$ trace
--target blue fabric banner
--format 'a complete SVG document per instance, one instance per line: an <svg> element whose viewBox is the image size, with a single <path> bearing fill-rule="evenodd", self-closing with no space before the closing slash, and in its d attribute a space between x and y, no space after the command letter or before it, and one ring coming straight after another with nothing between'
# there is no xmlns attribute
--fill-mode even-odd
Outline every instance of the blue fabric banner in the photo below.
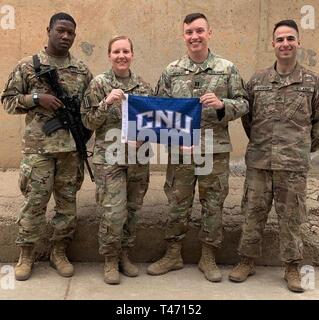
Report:
<svg viewBox="0 0 319 320"><path fill-rule="evenodd" d="M200 140L200 128L201 112L202 108L198 98L172 98L150 97L130 95L126 95L126 99L122 102L122 142L133 141L147 141L170 145L180 145L187 146L198 145Z"/></svg>

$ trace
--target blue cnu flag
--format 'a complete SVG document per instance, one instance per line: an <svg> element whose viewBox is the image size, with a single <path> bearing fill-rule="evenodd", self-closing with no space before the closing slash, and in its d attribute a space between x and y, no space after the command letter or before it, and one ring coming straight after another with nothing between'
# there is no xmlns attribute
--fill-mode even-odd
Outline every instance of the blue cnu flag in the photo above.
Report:
<svg viewBox="0 0 319 320"><path fill-rule="evenodd" d="M152 97L129 95L125 95L126 99L122 103L122 142L133 141L147 141L169 145L195 146L200 144L200 125L202 108L198 98L172 98Z"/></svg>

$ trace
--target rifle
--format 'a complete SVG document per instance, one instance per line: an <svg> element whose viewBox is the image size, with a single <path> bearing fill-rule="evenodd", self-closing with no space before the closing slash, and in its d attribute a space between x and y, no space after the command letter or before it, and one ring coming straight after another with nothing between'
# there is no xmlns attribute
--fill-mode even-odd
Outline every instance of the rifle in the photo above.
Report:
<svg viewBox="0 0 319 320"><path fill-rule="evenodd" d="M62 86L60 85L57 71L55 67L50 67L41 71L39 58L36 54L33 58L36 76L40 80L44 79L49 85L58 99L63 103L63 106L56 111L56 117L46 122L42 129L47 136L59 129L65 129L69 130L75 142L77 151L84 162L92 182L94 182L94 177L87 158L92 155L87 151L86 144L92 135L91 131L85 128L81 120L80 109L80 101L78 96L69 97L65 92Z"/></svg>

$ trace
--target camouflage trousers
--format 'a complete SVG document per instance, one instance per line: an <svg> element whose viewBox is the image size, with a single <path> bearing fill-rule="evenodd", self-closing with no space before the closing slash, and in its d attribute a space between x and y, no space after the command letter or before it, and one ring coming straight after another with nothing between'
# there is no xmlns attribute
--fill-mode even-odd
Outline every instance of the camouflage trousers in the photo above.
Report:
<svg viewBox="0 0 319 320"><path fill-rule="evenodd" d="M306 217L306 196L307 172L279 171L275 171L247 168L242 205L242 211L245 216L240 244L238 250L240 255L254 258L260 256L262 252L262 242L263 232L274 198L275 209L278 215L280 247L280 257L283 262L296 262L302 260L303 256L303 244L301 239L300 228L301 223L305 221Z"/></svg>
<svg viewBox="0 0 319 320"><path fill-rule="evenodd" d="M70 242L74 234L76 222L76 193L82 184L83 178L83 167L76 152L67 152L69 153L39 154L26 154L21 162L19 182L20 189L25 199L18 218L18 236L16 242L17 245L33 245L41 238L42 230L46 223L46 211L52 192L55 200L55 214L51 221L54 231L51 241L62 241L66 243Z"/></svg>
<svg viewBox="0 0 319 320"><path fill-rule="evenodd" d="M142 207L144 197L147 191L149 183L149 164L141 165L142 164L128 165L112 165L94 164L94 173L96 181L96 200L98 209L101 214L101 218L98 235L99 239L99 254L104 255L113 256L118 255L122 247L132 247L136 236L137 211Z"/></svg>
<svg viewBox="0 0 319 320"><path fill-rule="evenodd" d="M210 174L204 175L195 175L195 164L168 164L166 180L164 188L170 207L165 236L166 241L179 241L184 238L188 229L188 225L191 214L195 191L196 183L198 179L199 199L202 206L202 215L201 226L199 236L200 241L216 248L220 247L222 240L222 215L223 205L229 189L228 179L229 177L229 153L214 154L213 163L213 170Z"/></svg>

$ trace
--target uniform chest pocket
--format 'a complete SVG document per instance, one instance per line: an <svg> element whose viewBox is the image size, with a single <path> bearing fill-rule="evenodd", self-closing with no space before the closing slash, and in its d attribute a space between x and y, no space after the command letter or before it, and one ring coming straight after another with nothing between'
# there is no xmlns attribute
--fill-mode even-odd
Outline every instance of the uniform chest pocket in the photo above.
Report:
<svg viewBox="0 0 319 320"><path fill-rule="evenodd" d="M295 90L292 94L286 97L285 106L285 110L284 114L288 121L291 121L301 126L310 125L311 123L311 93L309 96L309 93L297 90Z"/></svg>
<svg viewBox="0 0 319 320"><path fill-rule="evenodd" d="M255 86L254 91L254 115L255 117L264 119L265 118L269 118L275 115L277 111L276 102L277 101L275 93L272 91L272 87L270 86Z"/></svg>
<svg viewBox="0 0 319 320"><path fill-rule="evenodd" d="M171 92L172 96L177 97L192 97L193 86L192 75L188 74L185 74L181 75L174 75L171 80Z"/></svg>
<svg viewBox="0 0 319 320"><path fill-rule="evenodd" d="M220 73L212 72L211 73L207 73L207 77L208 77L207 81L208 85L206 89L206 92L210 92L214 93L217 97L222 98L227 98L228 86L228 74L224 73Z"/></svg>
<svg viewBox="0 0 319 320"><path fill-rule="evenodd" d="M87 74L86 71L79 69L71 68L67 68L69 69L65 69L59 70L59 79L62 85L67 88L67 91L69 95L77 95L82 96L86 83L86 78Z"/></svg>

